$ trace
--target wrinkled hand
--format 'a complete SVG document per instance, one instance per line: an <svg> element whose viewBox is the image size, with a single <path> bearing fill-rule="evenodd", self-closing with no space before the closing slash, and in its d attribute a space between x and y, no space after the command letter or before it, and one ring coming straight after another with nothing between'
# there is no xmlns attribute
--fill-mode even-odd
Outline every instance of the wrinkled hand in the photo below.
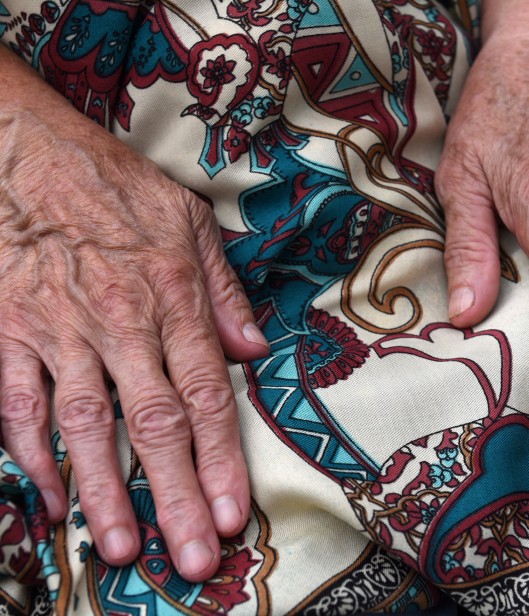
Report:
<svg viewBox="0 0 529 616"><path fill-rule="evenodd" d="M237 413L223 352L238 360L266 355L267 345L255 324L241 285L225 260L215 219L209 207L188 191L168 179L156 167L64 104L57 113L65 115L64 127L74 116L79 138L61 136L29 111L0 112L0 414L6 447L42 491L53 522L66 515L66 498L49 445L49 410L46 371L55 381L55 413L78 482L81 506L101 556L111 564L126 564L138 554L140 542L134 514L121 478L115 448L113 408L105 379L107 374L117 386L130 438L151 483L159 523L175 565L188 580L203 580L214 573L220 559L219 535L231 535L243 529L249 514L248 478L239 442Z"/></svg>
<svg viewBox="0 0 529 616"><path fill-rule="evenodd" d="M500 269L498 250L498 215L506 226L516 237L524 251L529 255L529 134L527 130L529 118L529 75L527 67L529 63L529 37L525 31L501 30L488 38L469 74L461 100L449 125L444 151L436 177L436 189L446 215L447 232L445 258L449 290L449 316L455 325L463 327L474 325L485 317L494 305L499 291Z"/></svg>

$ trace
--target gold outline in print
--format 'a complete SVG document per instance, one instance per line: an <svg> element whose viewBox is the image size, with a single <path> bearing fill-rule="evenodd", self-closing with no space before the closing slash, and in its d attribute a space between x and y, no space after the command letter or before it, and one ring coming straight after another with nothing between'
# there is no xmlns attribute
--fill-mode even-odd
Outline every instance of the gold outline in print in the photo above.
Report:
<svg viewBox="0 0 529 616"><path fill-rule="evenodd" d="M67 518L56 525L54 544L55 559L60 573L60 585L58 589L58 596L55 604L57 616L67 616L72 587L72 579L68 556L67 533ZM67 495L69 498L69 493L71 474L71 463L67 454L61 467L61 478L66 489Z"/></svg>
<svg viewBox="0 0 529 616"><path fill-rule="evenodd" d="M469 7L466 0L459 0L458 3L459 12L461 17L461 21L464 27L468 32L472 32L473 30L472 18Z"/></svg>
<svg viewBox="0 0 529 616"><path fill-rule="evenodd" d="M259 525L259 535L255 547L263 556L263 564L251 581L255 588L257 593L258 605L258 616L265 616L271 613L272 598L267 585L267 580L276 568L278 559L277 551L269 544L272 536L272 531L269 520L253 498L251 498L251 507L255 515Z"/></svg>
<svg viewBox="0 0 529 616"><path fill-rule="evenodd" d="M93 611L93 616L107 616L101 605L100 595L98 591L98 587L96 570L97 564L94 554L91 549L86 565L87 579L87 592L89 599L90 605Z"/></svg>
<svg viewBox="0 0 529 616"><path fill-rule="evenodd" d="M394 91L393 85L389 83L376 66L371 60L360 41L354 33L350 24L344 13L340 7L340 0L333 0L332 4L342 24L344 30L351 40L354 46L380 85L388 92L393 93ZM352 0L345 0L347 4ZM387 38L385 43L388 43ZM388 48L388 53L391 53Z"/></svg>
<svg viewBox="0 0 529 616"><path fill-rule="evenodd" d="M200 36L201 36L203 40L208 40L212 37L201 27L197 21L190 17L191 16L178 6L176 0L159 0L160 4L171 12L177 15ZM171 31L176 35L171 25ZM168 21L166 25L169 25Z"/></svg>
<svg viewBox="0 0 529 616"><path fill-rule="evenodd" d="M419 227L443 235L444 224L440 212L440 206L432 200L433 210L428 209L424 203L406 191L373 181L378 186L386 190L393 190L404 196L414 203L422 210L439 223L438 227L427 219L408 211L391 205L359 189L353 181L344 152L347 147L352 148L365 163L366 168L371 167L368 157L363 150L357 147L341 134L335 135L322 131L302 127L294 124L283 117L281 121L289 128L299 133L331 140L336 142L339 149L339 153L351 187L361 196L373 203L397 215L416 221ZM398 183L409 188L409 185L403 180L389 178L387 182ZM354 131L364 126L345 129ZM367 130L373 130L370 126Z"/></svg>
<svg viewBox="0 0 529 616"><path fill-rule="evenodd" d="M349 135L359 127L349 127L342 130L340 136L345 133L345 137L340 141L339 152L343 167L347 174L350 184L358 194L394 213L417 221L424 228L438 233L444 236L444 221L441 208L433 198L424 197L424 201L413 195L413 188L405 180L398 178L388 178L377 174L372 162L380 152L380 147L385 148L381 151L387 155L389 162L394 162L386 143L376 144L371 145L367 153L350 139ZM351 171L344 145L350 148L362 159L366 173L371 183L384 190L395 192L405 197L426 214L426 218L394 206L362 191L354 182L354 175ZM378 131L370 127L367 129L379 136ZM394 185L400 185L409 189L403 190ZM381 183L380 179L385 180L388 184ZM425 201L430 204L430 208L426 205ZM432 219L437 223L433 224Z"/></svg>
<svg viewBox="0 0 529 616"><path fill-rule="evenodd" d="M363 259L354 270L345 278L342 289L341 308L347 317L359 326L373 333L384 334L402 333L416 325L422 317L422 306L414 293L408 288L400 286L387 290L383 295L381 300L377 300L377 292L380 279L392 262L403 253L413 249L430 248L444 251L444 244L440 241L428 239L407 242L409 243L396 246L386 252L384 256L378 263L372 276L368 296L369 303L378 311L388 315L395 315L394 306L395 302L400 299L407 299L412 307L412 314L406 323L395 327L380 327L364 319L353 310L352 305L350 288L351 289L357 276L361 272ZM368 252L364 257L368 256Z"/></svg>
<svg viewBox="0 0 529 616"><path fill-rule="evenodd" d="M18 588L22 591L23 597L25 600L25 604L23 605L3 588L0 588L0 599L3 599L8 610L12 608L18 611L16 612L22 614L29 616L32 605L32 598L30 595L31 590L35 590L39 587L35 586L31 587L27 586L19 586ZM8 615L14 616L13 611L8 611ZM14 579L7 578L7 579L13 583Z"/></svg>

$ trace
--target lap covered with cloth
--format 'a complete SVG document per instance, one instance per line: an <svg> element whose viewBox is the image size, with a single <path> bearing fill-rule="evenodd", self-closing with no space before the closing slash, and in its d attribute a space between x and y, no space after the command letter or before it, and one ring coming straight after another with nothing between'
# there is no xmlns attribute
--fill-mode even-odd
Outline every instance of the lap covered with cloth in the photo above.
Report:
<svg viewBox="0 0 529 616"><path fill-rule="evenodd" d="M118 400L114 396L120 461L144 542L139 559L128 567L109 567L95 552L79 504L68 455L55 426L50 440L69 495L70 510L65 522L48 528L45 509L36 489L4 450L0 459L0 603L7 614L234 614L334 614L403 613L437 606L446 592L470 613L511 616L529 613L529 390L527 258L509 234L502 235L502 298L492 314L476 328L456 329L448 321L446 279L443 265L444 221L432 187L447 121L456 104L476 46L477 1L391 0L171 0L160 2L80 0L0 2L0 39L35 68L80 111L109 129L122 141L154 160L168 176L209 199L221 227L228 259L243 283L272 350L265 360L230 365L253 494L250 522L241 535L225 541L219 574L204 584L183 581L172 566L159 530L148 482L128 440Z"/></svg>

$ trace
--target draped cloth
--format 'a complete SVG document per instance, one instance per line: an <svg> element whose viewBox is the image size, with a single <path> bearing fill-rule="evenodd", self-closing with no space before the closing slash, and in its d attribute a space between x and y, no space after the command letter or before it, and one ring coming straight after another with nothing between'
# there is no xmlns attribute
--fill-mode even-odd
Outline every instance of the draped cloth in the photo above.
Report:
<svg viewBox="0 0 529 616"><path fill-rule="evenodd" d="M119 459L141 530L143 548L135 564L110 568L96 553L77 498L76 483L57 427L52 425L51 444L69 496L70 510L64 523L50 527L39 492L4 450L0 458L0 614L131 614L323 615L412 612L435 606L446 592L471 614L517 616L529 613L529 359L526 340L529 329L529 262L512 237L502 231L502 279L500 300L489 318L472 329L457 330L448 322L446 281L443 265L444 218L432 186L446 124L455 106L478 42L478 0L54 0L1 0L0 39L37 70L80 111L111 130L118 138L155 161L168 176L199 193L214 209L221 227L227 256L242 281L272 350L266 359L230 366L251 480L252 504L248 525L240 535L224 542L220 570L210 581L196 585L181 579L171 564L159 529L147 478L130 447L118 399L114 394Z"/></svg>

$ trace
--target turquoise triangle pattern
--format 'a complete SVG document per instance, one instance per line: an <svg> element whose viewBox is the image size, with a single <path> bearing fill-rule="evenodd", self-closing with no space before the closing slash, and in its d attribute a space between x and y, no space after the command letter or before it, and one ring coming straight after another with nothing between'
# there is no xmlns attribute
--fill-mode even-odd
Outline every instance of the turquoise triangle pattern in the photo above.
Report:
<svg viewBox="0 0 529 616"><path fill-rule="evenodd" d="M284 361L280 364L279 368L273 374L274 378L291 381L295 379L297 375L297 370L295 360L293 356L287 356Z"/></svg>
<svg viewBox="0 0 529 616"><path fill-rule="evenodd" d="M289 395L289 390L281 387L263 387L261 390L261 395L263 400L269 407L274 409L278 407L284 400Z"/></svg>
<svg viewBox="0 0 529 616"><path fill-rule="evenodd" d="M3 2L0 1L0 17L6 17L11 16L9 12L3 3ZM3 35L7 27L7 25L2 23L0 23L0 37Z"/></svg>
<svg viewBox="0 0 529 616"><path fill-rule="evenodd" d="M355 459L341 446L337 448L332 459L332 463L339 465L351 465L356 463Z"/></svg>
<svg viewBox="0 0 529 616"><path fill-rule="evenodd" d="M368 68L360 54L358 54L349 68L330 93L338 93L356 88L360 86L364 86L378 83L377 81Z"/></svg>
<svg viewBox="0 0 529 616"><path fill-rule="evenodd" d="M321 420L316 413L312 407L304 397L294 410L291 415L292 418L314 423L321 424Z"/></svg>

